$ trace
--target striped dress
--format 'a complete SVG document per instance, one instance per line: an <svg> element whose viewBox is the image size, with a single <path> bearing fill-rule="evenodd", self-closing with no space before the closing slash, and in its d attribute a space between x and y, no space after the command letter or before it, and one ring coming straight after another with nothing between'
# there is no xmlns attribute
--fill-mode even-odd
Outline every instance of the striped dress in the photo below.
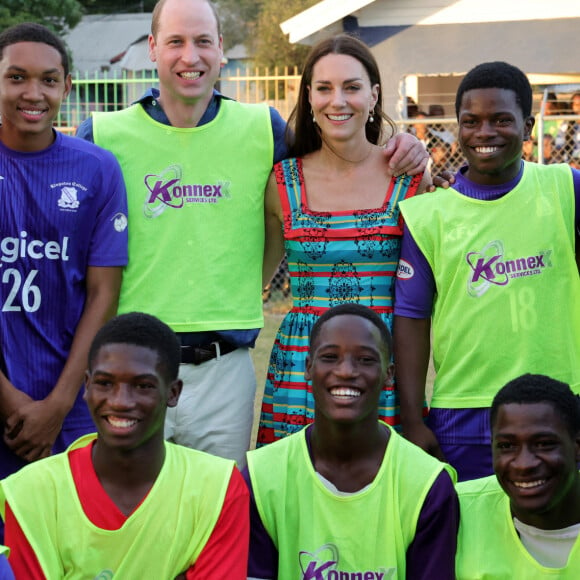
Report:
<svg viewBox="0 0 580 580"><path fill-rule="evenodd" d="M283 212L285 245L292 287L293 307L283 320L275 340L270 360L262 405L257 446L267 444L299 430L314 419L314 402L310 384L305 381L304 376L309 334L318 316L327 309L349 301L368 306L380 314L388 327L392 329L394 280L399 256L402 225L397 203L415 194L421 179L420 175L413 178L406 176L391 179L383 206L378 209L334 212L314 212L307 208L301 159L286 159L274 167ZM398 401L395 390L391 387L384 389L381 395L379 413L380 419L393 426L399 421Z"/></svg>

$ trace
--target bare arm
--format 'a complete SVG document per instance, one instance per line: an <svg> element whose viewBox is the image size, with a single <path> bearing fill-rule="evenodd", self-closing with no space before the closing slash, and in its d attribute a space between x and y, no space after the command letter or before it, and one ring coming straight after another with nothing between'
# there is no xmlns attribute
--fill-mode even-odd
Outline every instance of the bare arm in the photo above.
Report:
<svg viewBox="0 0 580 580"><path fill-rule="evenodd" d="M284 238L282 228L283 219L281 206L274 171L270 175L266 189L264 210L265 216L265 243L263 263L262 287L264 287L270 282L276 271L284 255Z"/></svg>
<svg viewBox="0 0 580 580"><path fill-rule="evenodd" d="M393 334L396 383L399 391L402 429L405 437L429 453L443 460L444 458L434 434L424 423L422 415L423 403L425 395L425 387L430 355L430 318L417 319L399 316L395 316Z"/></svg>
<svg viewBox="0 0 580 580"><path fill-rule="evenodd" d="M8 379L2 371L0 371L0 421L4 421L21 406L33 401L33 399L26 394L15 387Z"/></svg>
<svg viewBox="0 0 580 580"><path fill-rule="evenodd" d="M82 385L84 373L87 367L87 358L89 347L96 332L105 322L115 314L117 308L123 269L119 267L87 267L87 297L83 312L75 333L67 361L51 393L42 401L30 401L11 413L6 421L4 438L6 443L14 452L27 461L32 461L49 455L53 444L62 427L64 419L72 407Z"/></svg>

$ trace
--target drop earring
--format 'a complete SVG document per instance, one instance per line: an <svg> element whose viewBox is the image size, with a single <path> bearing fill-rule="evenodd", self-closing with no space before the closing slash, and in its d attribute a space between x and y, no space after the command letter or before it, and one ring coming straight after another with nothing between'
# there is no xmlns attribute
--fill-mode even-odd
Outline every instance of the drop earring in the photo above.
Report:
<svg viewBox="0 0 580 580"><path fill-rule="evenodd" d="M369 113L368 121L367 122L371 124L374 122L374 107Z"/></svg>
<svg viewBox="0 0 580 580"><path fill-rule="evenodd" d="M311 109L312 120L314 124L316 124L316 120L313 110Z"/></svg>

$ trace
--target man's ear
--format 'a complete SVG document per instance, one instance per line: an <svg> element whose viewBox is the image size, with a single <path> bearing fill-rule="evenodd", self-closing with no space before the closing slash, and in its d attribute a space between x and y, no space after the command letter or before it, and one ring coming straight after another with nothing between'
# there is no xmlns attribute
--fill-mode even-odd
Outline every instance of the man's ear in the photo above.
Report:
<svg viewBox="0 0 580 580"><path fill-rule="evenodd" d="M84 383L83 400L86 401L87 397L87 391L89 386L90 376L89 369L85 371Z"/></svg>
<svg viewBox="0 0 580 580"><path fill-rule="evenodd" d="M177 379L170 384L169 389L167 401L167 407L175 407L177 404L183 387L183 383L181 379Z"/></svg>
<svg viewBox="0 0 580 580"><path fill-rule="evenodd" d="M65 86L63 96L63 101L68 97L72 89L72 76L70 73L66 76L64 84Z"/></svg>
<svg viewBox="0 0 580 580"><path fill-rule="evenodd" d="M526 140L530 139L535 122L535 118L532 116L530 116L524 119L524 140Z"/></svg>
<svg viewBox="0 0 580 580"><path fill-rule="evenodd" d="M156 41L153 35L149 33L148 40L148 48L149 58L152 62L156 62L157 58L156 53Z"/></svg>
<svg viewBox="0 0 580 580"><path fill-rule="evenodd" d="M306 381L309 381L311 378L311 359L309 354L306 358L306 366L304 374Z"/></svg>

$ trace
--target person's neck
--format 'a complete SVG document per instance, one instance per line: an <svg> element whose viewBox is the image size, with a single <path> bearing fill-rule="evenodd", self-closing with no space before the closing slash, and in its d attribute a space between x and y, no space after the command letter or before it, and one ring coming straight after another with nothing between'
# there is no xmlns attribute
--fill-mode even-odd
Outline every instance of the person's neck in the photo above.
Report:
<svg viewBox="0 0 580 580"><path fill-rule="evenodd" d="M366 138L362 140L353 140L346 142L328 141L323 138L321 148L317 151L326 167L338 172L349 172L361 167L371 158L376 146L369 142Z"/></svg>
<svg viewBox="0 0 580 580"><path fill-rule="evenodd" d="M340 491L350 493L356 493L374 481L383 462L386 448L390 437L390 432L386 427L379 425L376 416L373 424L366 421L352 425L334 424L316 420L312 428L311 445L313 466L316 472L329 481Z"/></svg>
<svg viewBox="0 0 580 580"><path fill-rule="evenodd" d="M361 462L370 456L383 455L390 432L378 422L378 418L368 421L345 424L328 421L323 418L316 418L312 428L311 438L312 450L315 461L319 459L338 464Z"/></svg>
<svg viewBox="0 0 580 580"><path fill-rule="evenodd" d="M13 134L4 130L0 125L0 141L4 146L13 151L25 153L34 153L42 151L50 147L56 139L56 132L53 128L41 134L27 134L23 135L17 134Z"/></svg>
<svg viewBox="0 0 580 580"><path fill-rule="evenodd" d="M522 167L522 161L518 160L508 168L500 173L494 174L487 174L479 173L469 166L463 175L466 179L479 186L500 186L509 183L517 177Z"/></svg>
<svg viewBox="0 0 580 580"><path fill-rule="evenodd" d="M519 519L523 523L536 528L544 530L557 530L566 528L580 523L580 477L578 477L573 487L565 497L561 498L557 505L541 513L537 514L524 513L512 507L512 515Z"/></svg>
<svg viewBox="0 0 580 580"><path fill-rule="evenodd" d="M119 485L130 487L154 482L159 475L165 459L165 445L162 439L158 441L149 441L148 444L132 450L122 450L106 447L98 438L93 447L92 459L95 472L102 483L106 481L114 485Z"/></svg>
<svg viewBox="0 0 580 580"><path fill-rule="evenodd" d="M182 101L173 99L160 91L158 102L163 109L168 119L173 127L184 128L192 128L197 126L213 97L213 93L207 97L190 103L186 103Z"/></svg>

